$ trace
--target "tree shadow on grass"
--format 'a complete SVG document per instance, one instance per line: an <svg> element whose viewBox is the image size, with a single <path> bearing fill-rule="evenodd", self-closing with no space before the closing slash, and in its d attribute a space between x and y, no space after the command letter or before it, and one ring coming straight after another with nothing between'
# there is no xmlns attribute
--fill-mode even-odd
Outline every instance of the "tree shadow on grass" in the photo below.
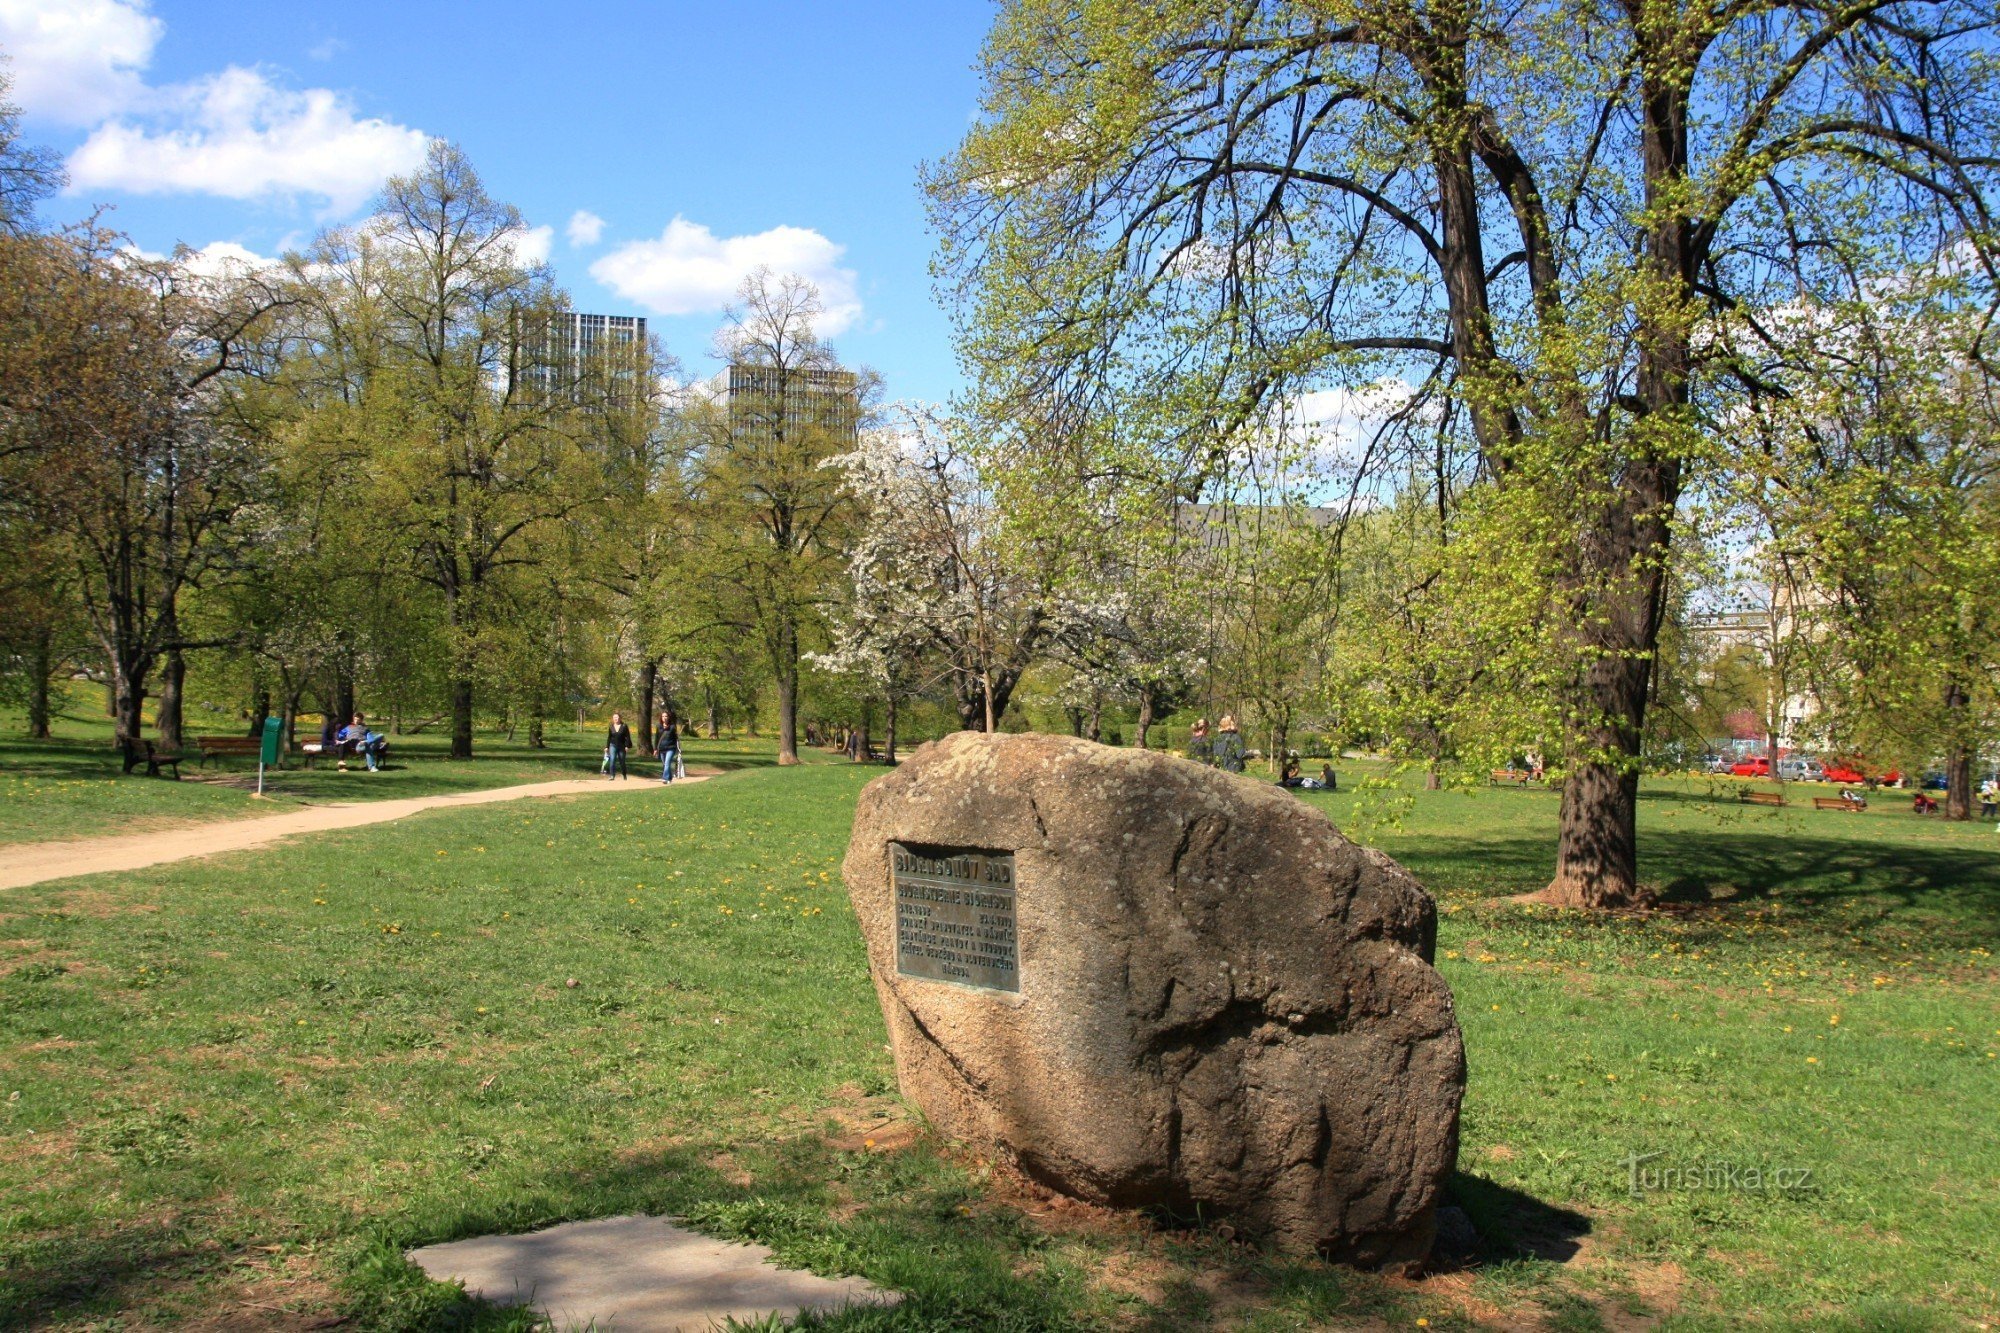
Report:
<svg viewBox="0 0 2000 1333"><path fill-rule="evenodd" d="M0 1252L0 1328L29 1328L93 1317L112 1316L136 1304L142 1296L158 1296L164 1288L199 1279L227 1261L212 1251L205 1252L194 1239L178 1229L135 1224L104 1235L66 1233L60 1236L13 1242Z"/></svg>
<svg viewBox="0 0 2000 1333"><path fill-rule="evenodd" d="M727 1177L717 1170L719 1144L679 1147L628 1158L615 1167L497 1207L447 1203L382 1235L382 1252L479 1235L519 1233L565 1221L638 1212L674 1217L708 1235L767 1246L781 1265L831 1276L856 1275L902 1294L901 1303L802 1318L800 1328L835 1330L998 1328L1017 1330L1188 1329L1259 1313L1282 1319L1412 1318L1441 1312L1430 1292L1335 1264L1284 1255L1230 1239L1224 1228L1151 1229L1096 1210L1053 1210L1054 1223L921 1141L911 1148L879 1153L844 1151L813 1135L782 1142L731 1145ZM1560 1264L1577 1254L1592 1225L1583 1215L1462 1171L1450 1181L1448 1201L1473 1221L1474 1246L1444 1263L1445 1269L1531 1257ZM381 1278L359 1308L369 1317L395 1309L404 1328L441 1329L465 1327L466 1306L447 1302L432 1285L433 1311L412 1320L424 1284L406 1264L406 1291ZM1117 1280L1135 1273L1148 1274L1141 1291Z"/></svg>
<svg viewBox="0 0 2000 1333"><path fill-rule="evenodd" d="M708 1235L768 1246L783 1267L809 1269L826 1276L857 1275L904 1294L900 1305L885 1309L864 1307L802 1320L799 1327L841 1329L960 1327L1069 1330L1101 1326L1078 1313L1075 1287L1033 1261L1038 1238L1013 1209L984 1207L961 1173L930 1152L843 1153L814 1138L731 1149L758 1169L751 1184L733 1163L727 1178L715 1166L720 1145L688 1146L631 1156L602 1172L552 1183L548 1191L518 1196L501 1205L446 1201L380 1231L370 1254L355 1270L358 1318L418 1330L466 1328L469 1308L497 1317L499 1308L450 1299L450 1289L428 1282L413 1265L386 1262L409 1248L475 1236L522 1233L562 1222L637 1213L676 1218Z"/></svg>
<svg viewBox="0 0 2000 1333"><path fill-rule="evenodd" d="M1817 843L1803 837L1736 832L1709 848L1693 837L1683 840L1672 860L1673 869L1656 881L1668 902L1708 901L1720 886L1757 899L1777 899L1807 907L1824 907L1852 897L1882 895L1901 900L1904 905L1938 909L1952 915L2000 916L2000 875L1993 857L1969 849L1859 842L1845 839Z"/></svg>
<svg viewBox="0 0 2000 1333"><path fill-rule="evenodd" d="M2000 861L1974 848L1867 841L1846 837L1816 839L1805 833L1775 834L1737 827L1711 829L1685 829L1650 837L1642 850L1641 878L1671 904L1706 903L1716 900L1776 900L1807 910L1823 910L1857 898L1884 897L1943 916L1989 923L2000 916ZM1395 853L1424 883L1493 898L1541 888L1554 872L1553 840L1539 836L1457 839L1417 835L1400 840Z"/></svg>

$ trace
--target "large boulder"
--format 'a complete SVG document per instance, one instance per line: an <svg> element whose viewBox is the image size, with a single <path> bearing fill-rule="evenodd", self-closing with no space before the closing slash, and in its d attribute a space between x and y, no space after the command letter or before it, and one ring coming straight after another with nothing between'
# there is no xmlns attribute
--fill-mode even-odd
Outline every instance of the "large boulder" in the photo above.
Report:
<svg viewBox="0 0 2000 1333"><path fill-rule="evenodd" d="M923 747L862 792L844 866L905 1094L945 1136L1001 1157L1047 1187L1096 1203L1232 1224L1240 1234L1362 1265L1418 1266L1429 1250L1440 1188L1454 1165L1465 1065L1451 995L1432 963L1436 913L1430 897L1388 856L1350 844L1321 812L1282 789L1163 755L1053 736L962 733Z"/></svg>

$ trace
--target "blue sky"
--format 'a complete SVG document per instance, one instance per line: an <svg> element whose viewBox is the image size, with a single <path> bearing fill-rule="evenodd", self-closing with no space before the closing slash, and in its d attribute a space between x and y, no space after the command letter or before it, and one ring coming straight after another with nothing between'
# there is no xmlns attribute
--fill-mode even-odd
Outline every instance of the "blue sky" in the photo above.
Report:
<svg viewBox="0 0 2000 1333"><path fill-rule="evenodd" d="M578 309L643 315L692 374L711 372L708 344L727 294L754 263L802 272L821 286L842 357L883 371L891 397L946 398L958 383L946 319L932 300L918 164L949 151L968 128L977 100L973 63L993 10L988 3L562 3L491 0L482 6L384 3L230 5L168 0L0 0L0 48L9 55L28 136L69 156L73 188L42 211L59 221L111 204L111 221L147 250L223 243L267 256L307 240L318 227L365 213L367 198L386 173L407 168L428 136L461 143L494 195L519 205Z"/></svg>

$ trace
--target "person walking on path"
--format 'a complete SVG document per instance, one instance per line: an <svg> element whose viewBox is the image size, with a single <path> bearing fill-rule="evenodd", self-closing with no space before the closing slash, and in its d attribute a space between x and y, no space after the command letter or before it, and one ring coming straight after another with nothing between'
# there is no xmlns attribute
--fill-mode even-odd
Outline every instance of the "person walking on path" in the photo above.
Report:
<svg viewBox="0 0 2000 1333"><path fill-rule="evenodd" d="M606 742L605 767L608 778L614 781L621 775L629 779L626 763L626 756L632 744L632 736L629 726L623 721L621 713L614 712L611 718Z"/></svg>
<svg viewBox="0 0 2000 1333"><path fill-rule="evenodd" d="M654 739L654 749L662 760L661 779L662 783L670 783L675 775L675 768L679 758L679 732L678 719L671 708L662 709Z"/></svg>

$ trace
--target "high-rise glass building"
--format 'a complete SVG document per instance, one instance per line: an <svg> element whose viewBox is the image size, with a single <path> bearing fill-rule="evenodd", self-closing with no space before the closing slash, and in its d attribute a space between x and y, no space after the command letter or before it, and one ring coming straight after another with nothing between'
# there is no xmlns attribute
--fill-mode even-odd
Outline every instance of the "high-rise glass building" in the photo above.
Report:
<svg viewBox="0 0 2000 1333"><path fill-rule="evenodd" d="M739 439L761 437L772 441L799 430L810 430L819 437L815 443L833 453L849 451L858 443L860 406L857 377L850 371L818 368L786 368L752 364L732 364L716 378L727 405L731 434Z"/></svg>
<svg viewBox="0 0 2000 1333"><path fill-rule="evenodd" d="M575 395L586 374L600 374L607 397L614 403L627 404L642 396L651 361L644 317L561 311L531 327L523 339L527 378L540 392L548 396Z"/></svg>

